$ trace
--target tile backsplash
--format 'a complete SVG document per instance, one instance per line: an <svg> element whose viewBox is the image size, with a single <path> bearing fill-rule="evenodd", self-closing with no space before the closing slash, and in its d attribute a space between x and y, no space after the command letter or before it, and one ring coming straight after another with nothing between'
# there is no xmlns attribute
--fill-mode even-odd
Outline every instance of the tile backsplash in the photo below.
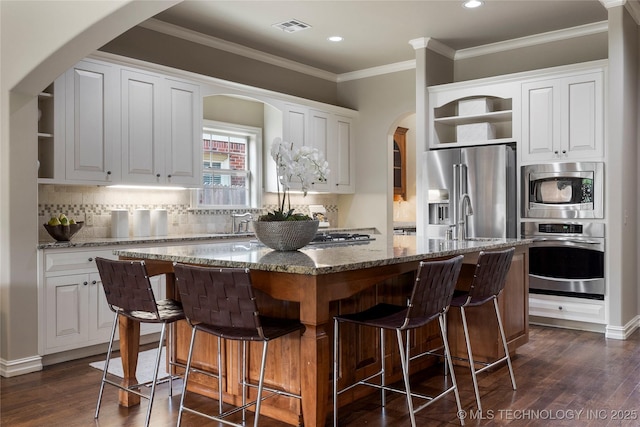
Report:
<svg viewBox="0 0 640 427"><path fill-rule="evenodd" d="M137 209L166 209L168 216L168 235L180 234L227 233L232 231L231 213L251 212L254 218L266 212L277 208L277 195L270 193L263 194L263 205L261 209L193 209L191 203L192 190L121 189L98 186L82 186L39 184L38 223L40 241L52 240L42 225L52 217L62 213L79 221L85 221L85 226L76 236L82 238L102 238L111 237L111 209L125 209L129 211L130 236L133 230L133 212ZM291 205L297 212L308 213L308 205L313 204L325 205L327 215L332 227L337 226L337 196L328 194L309 194L305 197L298 195L292 195Z"/></svg>

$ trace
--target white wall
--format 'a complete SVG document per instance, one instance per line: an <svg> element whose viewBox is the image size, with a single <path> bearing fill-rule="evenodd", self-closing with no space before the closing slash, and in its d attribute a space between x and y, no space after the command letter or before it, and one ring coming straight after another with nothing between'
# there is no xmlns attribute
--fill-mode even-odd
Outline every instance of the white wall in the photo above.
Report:
<svg viewBox="0 0 640 427"><path fill-rule="evenodd" d="M35 96L59 75L80 59L134 25L179 2L174 0L161 1L111 1L89 2L65 1L0 1L0 225L0 375L9 376L39 369L41 364L38 352L37 262L36 258L37 230L32 226L36 222L37 190L36 142L37 104Z"/></svg>
<svg viewBox="0 0 640 427"><path fill-rule="evenodd" d="M391 146L392 138L398 119L416 111L415 70L401 72L340 83L338 92L342 104L359 111L356 140L356 194L339 196L339 223L344 227L375 227L382 233L392 232L393 211L392 202L393 198Z"/></svg>

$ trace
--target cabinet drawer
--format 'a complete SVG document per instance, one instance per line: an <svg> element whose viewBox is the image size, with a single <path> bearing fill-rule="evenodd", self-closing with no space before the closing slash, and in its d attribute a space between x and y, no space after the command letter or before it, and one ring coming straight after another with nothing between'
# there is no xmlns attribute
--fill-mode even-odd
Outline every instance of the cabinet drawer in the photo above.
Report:
<svg viewBox="0 0 640 427"><path fill-rule="evenodd" d="M606 323L604 301L576 298L541 295L529 296L529 312L530 316L548 317L560 319L602 324Z"/></svg>
<svg viewBox="0 0 640 427"><path fill-rule="evenodd" d="M44 270L45 274L60 272L67 272L71 270L75 272L92 272L96 271L95 258L96 256L112 259L118 259L113 255L112 250L94 250L74 252L57 251L45 254L44 259Z"/></svg>

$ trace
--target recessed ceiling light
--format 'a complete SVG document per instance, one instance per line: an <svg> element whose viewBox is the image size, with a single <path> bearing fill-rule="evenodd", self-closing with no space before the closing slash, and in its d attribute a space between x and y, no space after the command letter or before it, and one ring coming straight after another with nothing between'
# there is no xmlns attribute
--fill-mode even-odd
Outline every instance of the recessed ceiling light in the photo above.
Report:
<svg viewBox="0 0 640 427"><path fill-rule="evenodd" d="M343 41L343 37L339 36L330 36L332 37L328 37L327 39L332 42L338 42Z"/></svg>
<svg viewBox="0 0 640 427"><path fill-rule="evenodd" d="M470 8L471 9L479 7L483 5L484 3L483 1L479 0L468 0L463 2L463 6L466 8Z"/></svg>

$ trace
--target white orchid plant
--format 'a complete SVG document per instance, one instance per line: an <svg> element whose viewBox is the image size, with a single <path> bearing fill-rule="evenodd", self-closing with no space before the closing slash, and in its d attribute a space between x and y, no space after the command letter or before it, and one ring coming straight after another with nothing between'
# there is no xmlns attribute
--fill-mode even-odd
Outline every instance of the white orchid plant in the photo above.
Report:
<svg viewBox="0 0 640 427"><path fill-rule="evenodd" d="M293 143L285 142L280 138L275 138L270 153L276 164L278 200L279 209L261 216L258 220L267 221L310 220L310 216L303 214L294 214L294 209L291 209L290 194L293 184L301 190L305 197L313 182L325 182L329 173L328 163L318 149L305 146L295 147ZM285 202L288 206L285 211ZM279 187L282 186L282 194Z"/></svg>

